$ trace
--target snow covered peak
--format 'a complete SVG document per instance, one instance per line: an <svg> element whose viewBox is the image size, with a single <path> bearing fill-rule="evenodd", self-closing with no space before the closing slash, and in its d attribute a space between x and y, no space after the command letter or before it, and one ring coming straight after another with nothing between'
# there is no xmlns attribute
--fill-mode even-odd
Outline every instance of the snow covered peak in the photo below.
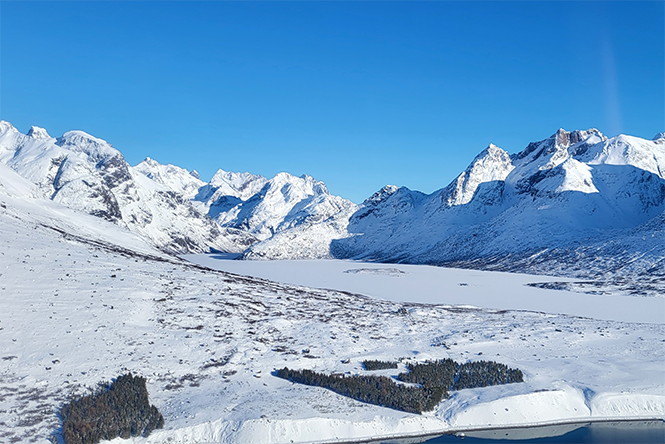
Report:
<svg viewBox="0 0 665 444"><path fill-rule="evenodd" d="M99 161L108 158L118 156L122 157L119 151L115 150L110 144L105 141L82 131L75 130L66 132L63 136L57 139L55 144L61 147L72 151L86 154L94 161Z"/></svg>
<svg viewBox="0 0 665 444"><path fill-rule="evenodd" d="M247 231L261 240L268 239L277 232L307 222L308 224L321 222L333 216L341 211L345 211L355 206L351 202L336 196L331 196L324 183L306 175L300 177L284 172L279 173L269 180L260 176L222 172L217 173L210 186L215 185L220 186L213 197L209 201L210 211L207 213L223 226ZM245 198L240 193L239 187L252 188L264 184L257 192ZM228 192L221 194L222 186L227 188Z"/></svg>
<svg viewBox="0 0 665 444"><path fill-rule="evenodd" d="M583 155L578 157L579 160L584 161L590 165L598 165L602 164L613 165L629 165L655 174L662 178L665 178L665 148L656 141L651 141L631 136L623 135L619 135L601 142L589 148Z"/></svg>
<svg viewBox="0 0 665 444"><path fill-rule="evenodd" d="M467 169L458 176L443 192L447 195L443 198L447 203L448 206L462 205L468 203L472 200L479 185L486 182L500 181L504 181L508 175L514 168L509 154L504 150L493 144L489 144L472 162Z"/></svg>
<svg viewBox="0 0 665 444"><path fill-rule="evenodd" d="M291 192L292 189L297 189L296 194L301 192L307 195L330 195L324 182L316 180L311 175L304 174L299 177L286 172L281 172L268 182L272 189L280 189L282 193Z"/></svg>
<svg viewBox="0 0 665 444"><path fill-rule="evenodd" d="M324 195L329 195L326 185L322 182L315 179L311 176L305 175L298 177L286 172L280 172L266 183L260 192L266 200L274 200L287 203L299 201L309 196Z"/></svg>
<svg viewBox="0 0 665 444"><path fill-rule="evenodd" d="M665 132L660 132L654 136L652 140L658 143L662 143L665 142Z"/></svg>
<svg viewBox="0 0 665 444"><path fill-rule="evenodd" d="M155 160L149 157L146 157L141 163L136 166L143 165L147 167L153 168L156 167L161 166L161 164Z"/></svg>
<svg viewBox="0 0 665 444"><path fill-rule="evenodd" d="M386 185L363 202L365 206L373 204L377 204L385 200L398 191L399 187L392 185Z"/></svg>
<svg viewBox="0 0 665 444"><path fill-rule="evenodd" d="M229 172L219 169L212 178L209 185L214 190L211 201L217 200L221 196L232 196L244 200L248 199L259 191L266 184L267 179L260 175L256 175L246 172L243 173Z"/></svg>
<svg viewBox="0 0 665 444"><path fill-rule="evenodd" d="M148 156L146 159L134 167L133 170L143 175L157 183L164 185L168 188L191 199L205 183L198 178L194 177L188 170L169 164L163 165Z"/></svg>
<svg viewBox="0 0 665 444"><path fill-rule="evenodd" d="M4 120L0 120L0 135L2 135L8 132L17 133L18 133L18 130L9 122Z"/></svg>
<svg viewBox="0 0 665 444"><path fill-rule="evenodd" d="M26 137L30 137L36 139L50 139L51 137L46 130L46 129L40 127L34 126L32 126L28 132Z"/></svg>

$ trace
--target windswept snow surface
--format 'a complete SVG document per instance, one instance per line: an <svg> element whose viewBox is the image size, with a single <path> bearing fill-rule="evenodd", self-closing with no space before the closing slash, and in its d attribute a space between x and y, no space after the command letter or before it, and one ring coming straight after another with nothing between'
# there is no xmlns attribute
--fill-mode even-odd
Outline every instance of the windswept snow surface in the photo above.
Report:
<svg viewBox="0 0 665 444"><path fill-rule="evenodd" d="M341 260L246 261L220 259L217 254L204 255L186 255L182 257L194 263L219 270L262 278L284 283L363 294L374 298L397 302L462 305L496 309L526 310L557 314L563 314L615 321L665 324L665 297L637 297L619 289L604 288L600 293L592 281L585 286L583 281L553 277L512 273L449 268L421 265L381 264Z"/></svg>
<svg viewBox="0 0 665 444"><path fill-rule="evenodd" d="M278 443L333 442L442 432L458 428L526 424L569 419L664 417L665 413L663 325L595 320L554 314L381 300L345 292L287 285L205 269L163 255L132 234L91 215L72 223L66 220L74 212L51 201L47 207L29 197L36 188L6 169L0 171L0 314L0 441L46 443L51 433L58 437L58 408L70 398L128 370L147 377L151 400L165 416L166 427L147 438L129 440L135 443ZM524 371L526 383L457 391L432 412L416 415L360 403L320 388L292 384L270 374L283 366L329 372L364 373L361 360L406 358L419 361L448 357L459 361L493 359ZM344 276L379 278L398 282L413 275L414 269L405 276L339 273ZM494 292L501 295L502 280L495 281Z"/></svg>

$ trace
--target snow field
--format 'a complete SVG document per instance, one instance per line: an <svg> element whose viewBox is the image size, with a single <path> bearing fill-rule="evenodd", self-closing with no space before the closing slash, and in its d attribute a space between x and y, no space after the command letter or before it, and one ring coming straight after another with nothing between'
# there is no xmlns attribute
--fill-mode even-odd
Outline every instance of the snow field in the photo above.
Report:
<svg viewBox="0 0 665 444"><path fill-rule="evenodd" d="M576 292L533 287L526 284L535 283L566 283L575 289L579 280L558 277L449 268L421 265L387 264L368 263L346 260L301 260L255 261L226 260L222 255L209 254L205 255L182 255L188 261L218 270L253 276L290 284L319 288L327 288L363 294L376 298L398 302L413 302L435 304L468 305L498 309L527 310L630 322L665 323L665 297L637 297L619 289L603 287L605 294L593 294L588 291L597 291L597 287L583 286Z"/></svg>
<svg viewBox="0 0 665 444"><path fill-rule="evenodd" d="M665 392L663 376L665 325L621 322L535 312L383 300L336 290L319 290L204 269L160 254L128 232L91 217L69 223L67 210L30 204L30 199L12 197L0 192L0 442L45 442L58 428L57 409L66 401L128 370L147 377L151 400L165 416L165 429L140 442L204 443L284 443L325 442L441 432L456 427L518 424L565 419L663 417ZM459 361L489 359L523 370L526 383L456 391L433 412L415 415L361 403L320 388L293 384L270 375L277 367L307 368L322 372L363 373L362 359L439 359L449 357ZM399 281L415 274L405 275L339 272L339 276ZM500 289L505 280L487 281Z"/></svg>

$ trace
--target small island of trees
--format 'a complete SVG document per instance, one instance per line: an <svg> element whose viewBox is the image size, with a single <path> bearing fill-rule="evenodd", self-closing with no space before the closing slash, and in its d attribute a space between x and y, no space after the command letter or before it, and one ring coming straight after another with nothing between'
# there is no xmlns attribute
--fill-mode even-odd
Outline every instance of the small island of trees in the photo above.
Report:
<svg viewBox="0 0 665 444"><path fill-rule="evenodd" d="M63 423L63 437L65 444L95 444L102 440L109 440L117 437L128 438L135 436L146 437L155 429L163 427L164 423L163 417L156 407L149 404L145 378L128 373L119 377L110 384L103 385L93 394L78 398L63 406L61 410L61 415Z"/></svg>
<svg viewBox="0 0 665 444"><path fill-rule="evenodd" d="M391 378L386 376L325 374L307 370L293 370L285 368L276 371L274 375L292 382L322 387L359 401L412 413L420 413L433 410L440 401L449 397L449 390L456 390L519 382L523 382L523 373L518 369L512 369L503 364L492 361L478 361L461 364L449 359L406 364L408 372L398 374L396 379L404 383L397 383ZM383 361L364 361L363 365L368 370L397 367L382 367L383 364L394 364ZM373 363L380 363L377 369Z"/></svg>

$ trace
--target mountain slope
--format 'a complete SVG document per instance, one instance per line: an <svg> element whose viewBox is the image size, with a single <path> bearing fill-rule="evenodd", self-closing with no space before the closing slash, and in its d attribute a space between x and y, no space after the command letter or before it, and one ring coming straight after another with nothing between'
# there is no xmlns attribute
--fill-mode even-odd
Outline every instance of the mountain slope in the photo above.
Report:
<svg viewBox="0 0 665 444"><path fill-rule="evenodd" d="M335 257L371 260L493 268L573 275L597 274L608 268L629 274L635 270L634 256L638 255L643 268L661 267L665 252L658 228L665 206L665 148L660 137L653 141L622 135L608 139L595 129L570 132L560 130L549 138L529 145L521 152L512 156L492 145L482 152L463 173L448 186L429 195L403 188L387 187L368 199L351 218L348 227L349 237L333 241L332 250ZM655 236L649 247L638 239Z"/></svg>
<svg viewBox="0 0 665 444"><path fill-rule="evenodd" d="M254 237L237 230L221 228L208 217L199 213L185 196L195 188L197 179L190 175L191 181L180 181L179 188L175 184L173 170L149 178L144 174L149 161L144 162L136 171L127 163L121 153L106 142L80 131L70 131L57 139L50 137L44 129L33 127L25 136L7 122L0 122L0 161L37 185L42 196L76 210L106 219L148 238L158 247L171 253L204 252L212 248L223 251L239 252L255 241ZM172 183L165 183L163 178L169 178Z"/></svg>
<svg viewBox="0 0 665 444"><path fill-rule="evenodd" d="M283 172L269 180L262 176L248 173L237 173L218 170L209 183L202 182L188 171L172 165L161 165L150 158L134 167L145 176L164 185L190 199L196 210L203 215L207 215L217 222L223 231L243 233L255 242L256 249L250 247L245 251L244 258L260 259L330 257L330 240L342 237L350 216L358 206L347 200L329 193L324 183L306 175L299 177ZM249 246L247 242L239 245L243 250Z"/></svg>
<svg viewBox="0 0 665 444"><path fill-rule="evenodd" d="M267 240L276 233L294 230L287 238L308 232L311 226L318 243L308 248L309 242L302 243L291 252L282 245L280 249L293 256L300 255L323 257L329 254L330 239L341 237L349 215L356 207L352 202L330 194L324 183L307 176L298 177L282 172L270 180L258 175L218 171L209 183L200 180L198 174L173 165L163 165L149 158L132 168L120 153L106 142L81 131L69 131L59 138L51 138L43 128L33 127L25 136L4 120L0 125L0 161L39 187L39 195L73 209L105 219L150 239L153 244L171 254L213 251L240 253L259 240Z"/></svg>

